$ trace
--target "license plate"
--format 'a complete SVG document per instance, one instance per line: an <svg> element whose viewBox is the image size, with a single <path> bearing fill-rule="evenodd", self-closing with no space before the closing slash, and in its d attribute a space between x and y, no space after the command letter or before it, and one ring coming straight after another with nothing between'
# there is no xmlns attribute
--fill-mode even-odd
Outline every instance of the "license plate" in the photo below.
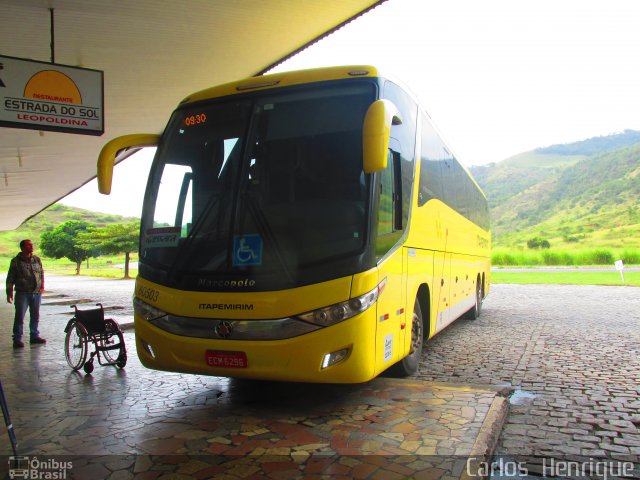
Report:
<svg viewBox="0 0 640 480"><path fill-rule="evenodd" d="M247 368L248 364L246 353L238 351L212 351L210 350L205 352L205 360L208 365L213 367L232 368Z"/></svg>

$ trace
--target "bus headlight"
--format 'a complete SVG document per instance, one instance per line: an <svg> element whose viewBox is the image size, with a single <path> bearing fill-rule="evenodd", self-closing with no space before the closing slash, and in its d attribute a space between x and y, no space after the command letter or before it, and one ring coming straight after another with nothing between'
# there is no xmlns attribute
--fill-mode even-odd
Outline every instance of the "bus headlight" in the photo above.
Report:
<svg viewBox="0 0 640 480"><path fill-rule="evenodd" d="M386 278L370 291L358 297L343 302L302 314L296 317L310 323L324 327L338 323L365 311L375 304L379 296L384 289L386 282Z"/></svg>
<svg viewBox="0 0 640 480"><path fill-rule="evenodd" d="M134 297L133 300L134 311L136 315L148 321L150 321L167 315L167 313L143 301L136 297Z"/></svg>

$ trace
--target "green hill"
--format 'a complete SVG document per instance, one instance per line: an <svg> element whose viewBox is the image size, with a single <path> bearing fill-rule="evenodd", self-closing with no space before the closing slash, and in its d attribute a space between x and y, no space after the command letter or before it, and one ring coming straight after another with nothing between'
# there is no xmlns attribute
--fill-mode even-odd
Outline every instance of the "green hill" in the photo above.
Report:
<svg viewBox="0 0 640 480"><path fill-rule="evenodd" d="M54 228L60 224L70 220L82 220L98 227L102 227L109 224L118 223L129 223L140 220L138 218L107 214L80 209L59 204L55 204L29 220L28 220L15 230L0 232L0 257L10 258L16 255L19 251L19 242L23 239L30 238L33 242L37 252L39 249L40 236L43 232Z"/></svg>
<svg viewBox="0 0 640 480"><path fill-rule="evenodd" d="M534 152L545 155L561 155L565 156L576 155L581 155L590 156L597 155L640 143L640 131L626 130L624 132L605 136L601 136L567 144L554 145L536 149Z"/></svg>
<svg viewBox="0 0 640 480"><path fill-rule="evenodd" d="M487 195L491 209L498 207L516 195L535 185L554 177L567 168L587 157L579 155L564 156L552 154L541 154L533 151L520 154L500 162L484 166L477 166L471 167L472 173Z"/></svg>
<svg viewBox="0 0 640 480"><path fill-rule="evenodd" d="M498 163L482 167L472 167L472 172L487 195L490 203L495 247L522 247L529 238L544 237L555 247L616 248L640 248L640 211L637 200L640 196L640 132L628 130L623 133L564 145L556 145L521 154Z"/></svg>

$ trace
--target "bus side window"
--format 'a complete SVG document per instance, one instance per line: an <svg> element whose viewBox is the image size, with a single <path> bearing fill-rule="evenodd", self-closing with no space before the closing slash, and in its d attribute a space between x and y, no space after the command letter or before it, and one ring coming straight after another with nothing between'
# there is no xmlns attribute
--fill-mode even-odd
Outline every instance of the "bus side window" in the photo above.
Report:
<svg viewBox="0 0 640 480"><path fill-rule="evenodd" d="M395 209L394 202L394 190L395 186L394 175L394 165L392 153L390 149L388 155L387 167L380 175L380 192L378 214L378 236L392 233L395 225L394 218Z"/></svg>
<svg viewBox="0 0 640 480"><path fill-rule="evenodd" d="M418 205L419 207L425 205L429 200L436 199L442 200L444 196L442 189L442 180L443 156L441 153L443 150L442 141L435 130L426 114L422 113L421 130L421 139L420 158L421 166L420 171Z"/></svg>
<svg viewBox="0 0 640 480"><path fill-rule="evenodd" d="M403 207L401 164L401 158L400 154L390 149L388 152L387 168L379 174L379 187L380 191L378 207L378 218L376 248L376 254L379 259L395 245L402 235Z"/></svg>
<svg viewBox="0 0 640 480"><path fill-rule="evenodd" d="M403 206L401 163L401 159L400 154L390 149L388 153L388 157L387 168L381 173L379 213L379 234L387 234L402 230Z"/></svg>
<svg viewBox="0 0 640 480"><path fill-rule="evenodd" d="M401 161L401 157L399 153L390 150L391 157L388 163L392 163L393 167L393 180L394 184L393 193L393 204L394 208L393 219L393 231L403 231L403 201L402 182Z"/></svg>
<svg viewBox="0 0 640 480"><path fill-rule="evenodd" d="M398 109L402 119L402 123L391 127L390 148L397 153L400 160L398 178L401 183L404 196L400 210L403 216L399 221L399 230L407 226L409 215L412 186L414 181L416 136L418 107L414 100L399 86L390 81L385 81L383 89L383 98L390 99Z"/></svg>

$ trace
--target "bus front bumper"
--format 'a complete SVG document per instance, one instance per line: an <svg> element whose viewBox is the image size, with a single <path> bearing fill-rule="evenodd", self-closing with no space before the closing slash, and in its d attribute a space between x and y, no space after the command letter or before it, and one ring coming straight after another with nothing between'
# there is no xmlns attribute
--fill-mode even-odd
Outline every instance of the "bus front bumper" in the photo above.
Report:
<svg viewBox="0 0 640 480"><path fill-rule="evenodd" d="M151 369L217 376L269 380L326 383L358 383L370 380L378 373L374 371L375 361L375 313L368 311L332 326L292 338L277 340L236 340L199 338L177 335L161 329L136 315L135 320L136 345L139 358L143 365ZM329 365L338 358L337 364Z"/></svg>

